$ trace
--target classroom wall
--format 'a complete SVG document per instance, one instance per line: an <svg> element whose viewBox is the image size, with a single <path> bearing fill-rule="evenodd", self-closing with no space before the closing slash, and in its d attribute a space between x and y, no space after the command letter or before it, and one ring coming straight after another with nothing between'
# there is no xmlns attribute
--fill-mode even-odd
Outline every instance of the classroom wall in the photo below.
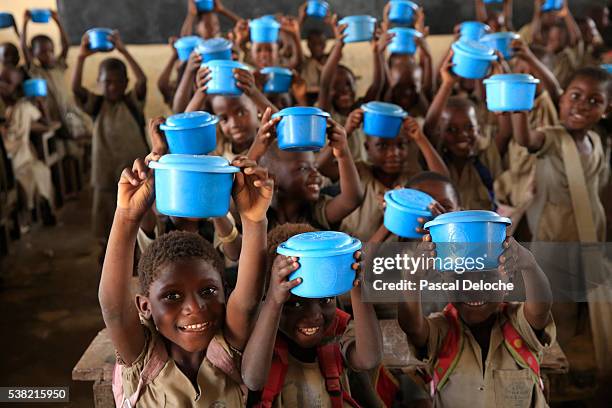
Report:
<svg viewBox="0 0 612 408"><path fill-rule="evenodd" d="M147 117L170 114L169 110L165 105L157 88L156 82L164 66L171 54L169 46L164 44L152 45L128 45L129 50L142 67L148 79L148 90L146 110ZM346 44L343 63L353 69L358 77L358 94L363 94L369 85L372 73L371 54L371 46L367 42L357 44ZM56 0L0 0L0 10L9 12L13 14L21 31L25 9L33 8L49 8L56 9ZM117 51L106 54L95 54L87 59L84 72L84 84L91 89L96 89L97 67L101 60L110 56L118 56ZM443 56L452 40L452 36L430 36L429 41L436 65ZM40 24L30 23L28 27L28 37L41 33L48 35L52 38L58 48L60 43L58 30L54 24ZM0 31L0 42L10 41L17 44L18 40L12 30L4 29ZM68 58L69 68L73 68L78 54L78 46L72 46ZM66 86L69 86L73 69L69 69L66 78ZM303 44L304 48L307 54L306 44Z"/></svg>

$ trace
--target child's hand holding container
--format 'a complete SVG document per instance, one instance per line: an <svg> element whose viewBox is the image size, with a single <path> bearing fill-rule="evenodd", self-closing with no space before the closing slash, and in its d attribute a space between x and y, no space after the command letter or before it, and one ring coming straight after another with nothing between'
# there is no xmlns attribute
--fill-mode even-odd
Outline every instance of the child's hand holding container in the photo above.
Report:
<svg viewBox="0 0 612 408"><path fill-rule="evenodd" d="M87 40L88 47L90 51L97 52L109 52L114 49L114 45L111 40L111 37L113 30L108 28L92 28L86 32Z"/></svg>

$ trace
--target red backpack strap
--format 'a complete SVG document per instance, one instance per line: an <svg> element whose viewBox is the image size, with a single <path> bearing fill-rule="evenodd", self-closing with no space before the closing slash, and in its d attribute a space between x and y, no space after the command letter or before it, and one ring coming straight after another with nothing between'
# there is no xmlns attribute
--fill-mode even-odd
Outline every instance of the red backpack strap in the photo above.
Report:
<svg viewBox="0 0 612 408"><path fill-rule="evenodd" d="M502 328L504 339L504 343L508 351L510 352L517 364L523 368L528 368L535 383L543 389L543 382L540 375L540 365L537 357L527 345L508 318Z"/></svg>
<svg viewBox="0 0 612 408"><path fill-rule="evenodd" d="M353 407L360 408L359 404L353 399L347 391L343 389L340 378L344 368L344 364L342 354L337 343L330 343L317 348L318 359L321 372L324 377L327 391L330 397L333 408L342 408L344 400Z"/></svg>
<svg viewBox="0 0 612 408"><path fill-rule="evenodd" d="M378 396L383 403L385 407L391 407L396 397L396 395L399 390L399 385L397 380L382 364L378 371L376 378L375 385L375 389Z"/></svg>
<svg viewBox="0 0 612 408"><path fill-rule="evenodd" d="M450 302L445 308L443 313L448 322L449 329L443 342L441 347L438 351L437 359L434 366L433 379L433 386L432 393L444 386L448 378L455 367L463 349L464 341L461 325L458 315L458 311Z"/></svg>
<svg viewBox="0 0 612 408"><path fill-rule="evenodd" d="M282 389L288 369L288 347L285 341L278 337L277 337L274 348L272 363L266 384L261 394L260 402L255 405L255 408L271 408L276 397L281 393Z"/></svg>

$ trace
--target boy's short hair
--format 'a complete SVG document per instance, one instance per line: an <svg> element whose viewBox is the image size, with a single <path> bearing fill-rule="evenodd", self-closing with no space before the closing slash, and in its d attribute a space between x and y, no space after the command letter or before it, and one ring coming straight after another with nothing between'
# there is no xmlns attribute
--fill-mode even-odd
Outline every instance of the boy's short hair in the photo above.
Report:
<svg viewBox="0 0 612 408"><path fill-rule="evenodd" d="M47 42L53 45L53 42L51 38L46 35L41 34L34 36L31 40L31 46L33 49L43 44L41 43Z"/></svg>
<svg viewBox="0 0 612 408"><path fill-rule="evenodd" d="M576 70L567 82L567 86L568 85L577 78L579 77L592 79L605 85L608 100L612 99L612 74L611 74L602 68L598 67L590 66L592 67L586 67Z"/></svg>
<svg viewBox="0 0 612 408"><path fill-rule="evenodd" d="M424 171L417 174L408 180L406 184L406 188L410 188L418 184L431 181L444 183L450 186L455 199L457 204L461 205L460 195L455 185L450 178L444 175L435 172L429 171Z"/></svg>
<svg viewBox="0 0 612 408"><path fill-rule="evenodd" d="M224 264L220 256L211 243L202 238L201 236L195 233L180 231L173 231L159 237L150 245L145 250L140 259L138 266L138 273L141 293L148 296L151 283L155 281L162 266L168 263L191 259L202 259L211 265L223 277Z"/></svg>
<svg viewBox="0 0 612 408"><path fill-rule="evenodd" d="M318 230L306 223L286 223L277 226L268 232L267 237L268 246L267 251L267 260L268 270L270 269L273 262L277 255L276 250L279 245L295 235L308 232L315 232Z"/></svg>
<svg viewBox="0 0 612 408"><path fill-rule="evenodd" d="M117 72L124 77L127 78L127 68L124 62L117 58L107 58L100 63L99 70L99 77L104 71L105 73L112 72Z"/></svg>
<svg viewBox="0 0 612 408"><path fill-rule="evenodd" d="M471 100L470 99L455 95L448 98L446 105L447 108L462 109L476 109L476 107L475 103Z"/></svg>
<svg viewBox="0 0 612 408"><path fill-rule="evenodd" d="M316 37L322 36L326 37L324 32L322 30L318 29L314 28L316 29L310 29L307 34L306 37L307 40L309 40Z"/></svg>

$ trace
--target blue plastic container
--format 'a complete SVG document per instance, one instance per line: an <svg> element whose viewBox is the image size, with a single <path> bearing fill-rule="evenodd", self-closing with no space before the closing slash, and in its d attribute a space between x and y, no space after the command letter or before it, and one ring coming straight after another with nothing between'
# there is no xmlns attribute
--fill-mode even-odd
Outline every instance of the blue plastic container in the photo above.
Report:
<svg viewBox="0 0 612 408"><path fill-rule="evenodd" d="M278 40L280 28L280 23L273 17L263 17L256 19L252 20L249 25L251 42L256 43L276 43Z"/></svg>
<svg viewBox="0 0 612 408"><path fill-rule="evenodd" d="M0 12L0 28L6 28L13 27L14 21L12 14L5 12Z"/></svg>
<svg viewBox="0 0 612 408"><path fill-rule="evenodd" d="M505 0L484 0L484 3L487 4L503 4L503 1Z"/></svg>
<svg viewBox="0 0 612 408"><path fill-rule="evenodd" d="M484 44L478 42L466 40L461 40L452 44L452 50L455 52L451 61L455 64L452 69L455 74L464 78L471 79L480 79L486 76L492 62L497 59L494 50Z"/></svg>
<svg viewBox="0 0 612 408"><path fill-rule="evenodd" d="M456 266L462 261L467 270L478 270L495 269L498 265L498 259L503 251L503 242L506 238L506 227L511 225L511 220L491 211L475 210L477 211L462 211L443 214L425 224L436 246L437 258L454 260ZM473 259L474 263L470 267L464 262L469 259ZM453 270L445 268L439 268L443 270Z"/></svg>
<svg viewBox="0 0 612 408"><path fill-rule="evenodd" d="M156 206L159 212L169 216L195 218L222 217L226 215L229 210L231 193L233 181L233 174L239 172L239 168L231 166L225 158L217 156L204 156L167 154L163 156L158 162L150 162L149 167L155 169Z"/></svg>
<svg viewBox="0 0 612 408"><path fill-rule="evenodd" d="M559 10L563 7L563 0L545 0L543 4L542 3L541 11L546 12L550 11Z"/></svg>
<svg viewBox="0 0 612 408"><path fill-rule="evenodd" d="M340 25L347 24L347 27L344 33L348 35L344 40L345 43L365 42L372 40L375 30L376 18L366 15L356 15L354 16L349 16L342 19L337 23Z"/></svg>
<svg viewBox="0 0 612 408"><path fill-rule="evenodd" d="M363 126L363 130L366 135L383 138L395 138L399 134L403 121L408 114L399 106L394 104L382 102L370 102L361 106L364 111Z"/></svg>
<svg viewBox="0 0 612 408"><path fill-rule="evenodd" d="M37 78L33 78L23 82L23 87L24 93L26 97L43 97L47 96L47 83L45 79Z"/></svg>
<svg viewBox="0 0 612 408"><path fill-rule="evenodd" d="M264 86L264 93L285 93L289 92L291 85L293 77L292 71L286 68L282 67L266 67L261 70L261 73L267 75L267 80Z"/></svg>
<svg viewBox="0 0 612 408"><path fill-rule="evenodd" d="M420 38L424 36L417 30L410 28L400 27L396 27L389 30L390 33L396 34L389 45L389 52L396 54L402 54L413 55L417 49L417 45L416 38Z"/></svg>
<svg viewBox="0 0 612 408"><path fill-rule="evenodd" d="M602 64L600 67L605 70L609 73L612 74L612 64Z"/></svg>
<svg viewBox="0 0 612 408"><path fill-rule="evenodd" d="M196 36L186 36L178 39L174 44L174 46L177 51L178 56L180 61L187 61L192 53L200 43L204 42L200 37Z"/></svg>
<svg viewBox="0 0 612 408"><path fill-rule="evenodd" d="M316 151L320 149L325 145L326 139L326 134L327 120L330 116L327 112L315 107L291 107L282 110L274 114L271 118L282 117L277 126L277 133L278 145L280 149L290 151Z"/></svg>
<svg viewBox="0 0 612 408"><path fill-rule="evenodd" d="M466 21L461 24L460 29L460 38L463 40L479 41L480 39L490 31L490 27L482 22L476 21Z"/></svg>
<svg viewBox="0 0 612 408"><path fill-rule="evenodd" d="M508 60L512 58L514 52L511 46L512 41L520 38L520 36L513 32L500 32L484 35L480 40L480 42L492 48L501 52L504 58Z"/></svg>
<svg viewBox="0 0 612 408"><path fill-rule="evenodd" d="M392 23L399 24L403 24L408 25L413 23L419 6L411 1L405 0L391 0L390 3L391 5L389 11L389 19Z"/></svg>
<svg viewBox="0 0 612 408"><path fill-rule="evenodd" d="M197 10L200 12L209 12L213 11L214 7L214 0L196 0L195 2Z"/></svg>
<svg viewBox="0 0 612 408"><path fill-rule="evenodd" d="M307 4L306 13L309 17L319 19L323 19L327 14L329 10L329 5L326 1L318 0L309 0Z"/></svg>
<svg viewBox="0 0 612 408"><path fill-rule="evenodd" d="M168 117L165 123L159 127L165 134L170 154L176 154L202 155L212 152L216 146L216 126L219 121L217 117L206 112L200 111L178 114Z"/></svg>
<svg viewBox="0 0 612 408"><path fill-rule="evenodd" d="M31 18L32 22L39 23L47 23L50 21L51 15L51 11L48 9L32 9L30 10Z"/></svg>
<svg viewBox="0 0 612 408"><path fill-rule="evenodd" d="M213 60L202 64L202 66L207 66L211 71L211 79L208 84L207 94L236 95L235 96L241 95L243 92L236 84L236 80L234 77L234 69L241 69L248 70L247 66L239 62L231 60Z"/></svg>
<svg viewBox="0 0 612 408"><path fill-rule="evenodd" d="M398 236L406 238L420 238L422 235L415 230L422 226L418 221L419 218L423 218L428 221L433 217L428 207L434 200L430 195L417 190L404 188L387 191L384 197L386 204L384 219L384 224L387 229Z"/></svg>
<svg viewBox="0 0 612 408"><path fill-rule="evenodd" d="M302 278L302 283L290 291L295 295L306 298L321 298L338 296L351 290L356 276L355 270L351 269L354 262L355 264L354 253L361 249L362 245L360 241L342 232L323 231L305 233L294 236L278 246L276 253L287 256L298 257L299 268L289 276L289 280Z"/></svg>
<svg viewBox="0 0 612 408"><path fill-rule="evenodd" d="M208 62L214 60L232 60L232 42L226 39L222 38L211 38L213 39L204 40L197 43L195 50L202 56L203 62Z"/></svg>
<svg viewBox="0 0 612 408"><path fill-rule="evenodd" d="M489 111L496 112L528 111L533 109L537 85L541 81L528 74L503 74L492 76L483 81L486 87L486 93L487 107Z"/></svg>
<svg viewBox="0 0 612 408"><path fill-rule="evenodd" d="M109 38L112 34L112 30L108 28L93 28L87 31L89 39L89 46L91 50L101 52L108 52L114 50L114 46Z"/></svg>

